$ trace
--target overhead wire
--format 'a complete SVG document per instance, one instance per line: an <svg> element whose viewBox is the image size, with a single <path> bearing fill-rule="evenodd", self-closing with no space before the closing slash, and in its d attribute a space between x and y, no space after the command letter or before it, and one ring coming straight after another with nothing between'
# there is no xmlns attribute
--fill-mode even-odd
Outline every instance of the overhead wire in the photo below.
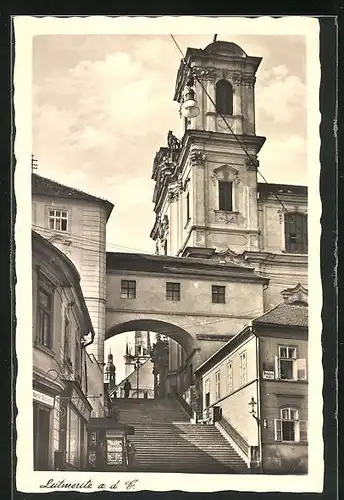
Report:
<svg viewBox="0 0 344 500"><path fill-rule="evenodd" d="M258 173L262 178L267 185L269 184L264 175L260 172L259 167L256 160L253 158L251 156L242 142L232 128L228 122L225 116L219 111L218 113L224 122L230 132L236 140L242 149L249 160L252 166L255 167ZM207 91L205 87L199 78L194 74L192 66L186 61L184 54L176 40L174 36L170 34L171 37L178 50L182 56L183 64L188 67L192 74L194 78L200 85L206 95L214 106L216 109L216 104L212 98ZM285 206L276 193L273 193L274 196L279 203L283 207L284 212L289 213Z"/></svg>

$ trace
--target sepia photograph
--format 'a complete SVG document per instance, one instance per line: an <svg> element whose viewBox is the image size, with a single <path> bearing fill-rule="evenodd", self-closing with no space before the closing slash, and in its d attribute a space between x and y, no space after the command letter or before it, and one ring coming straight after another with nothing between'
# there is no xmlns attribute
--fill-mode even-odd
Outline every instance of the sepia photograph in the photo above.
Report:
<svg viewBox="0 0 344 500"><path fill-rule="evenodd" d="M17 273L27 309L24 344L18 348L19 373L16 391L25 398L19 403L17 425L27 427L19 439L40 485L65 486L71 476L80 483L105 472L120 478L123 471L139 481L150 473L161 473L173 487L173 476L209 475L207 490L202 490L194 478L192 491L216 491L216 482L233 476L243 483L257 479L263 489L268 477L282 477L283 484L323 475L322 444L321 286L319 261L321 209L318 184L320 169L317 138L320 118L318 98L320 66L316 49L313 54L305 25L317 38L317 21L299 17L299 24L269 19L267 29L261 19L245 19L241 30L239 20L212 19L207 30L174 17L172 27L163 28L161 17L140 32L133 22L116 31L121 19L107 19L103 32L89 29L90 23L74 30L70 19L18 17L17 88L30 78L28 90L15 101L19 120L21 103L29 101L24 132L17 132L17 177L28 179L23 193L17 195L20 221L26 219L28 226L16 239L27 238L27 251L21 251L23 275ZM32 33L28 50L18 37ZM18 466L25 467L18 448Z"/></svg>

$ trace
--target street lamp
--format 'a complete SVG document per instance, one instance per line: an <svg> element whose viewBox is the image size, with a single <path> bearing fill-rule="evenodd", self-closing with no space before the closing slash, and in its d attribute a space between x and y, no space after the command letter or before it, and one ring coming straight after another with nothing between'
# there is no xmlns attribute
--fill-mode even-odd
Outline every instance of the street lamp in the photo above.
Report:
<svg viewBox="0 0 344 500"><path fill-rule="evenodd" d="M141 365L140 360L138 357L133 364L134 364L136 372L137 391L137 398L139 398L139 369Z"/></svg>
<svg viewBox="0 0 344 500"><path fill-rule="evenodd" d="M250 402L248 403L251 408L250 413L255 420L256 420L258 425L260 424L260 419L257 417L255 408L257 404L257 402L255 402L254 397L252 397Z"/></svg>

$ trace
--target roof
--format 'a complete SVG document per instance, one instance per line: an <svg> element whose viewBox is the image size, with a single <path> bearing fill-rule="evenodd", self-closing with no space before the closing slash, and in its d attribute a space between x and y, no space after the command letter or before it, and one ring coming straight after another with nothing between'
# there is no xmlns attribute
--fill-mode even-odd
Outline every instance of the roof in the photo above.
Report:
<svg viewBox="0 0 344 500"><path fill-rule="evenodd" d="M107 200L90 194L72 187L67 186L59 183L53 180L43 177L35 173L32 173L32 194L35 195L48 196L53 197L70 198L89 201L98 202L104 205L107 213L107 219L108 219L113 209L114 205Z"/></svg>
<svg viewBox="0 0 344 500"><path fill-rule="evenodd" d="M242 329L198 367L195 371L200 374L204 373L220 361L237 347L251 334L259 335L259 332L251 329L251 326L257 325L267 325L308 328L308 307L305 305L280 303L265 313L261 316L245 325Z"/></svg>
<svg viewBox="0 0 344 500"><path fill-rule="evenodd" d="M223 278L249 279L268 283L268 279L257 274L253 267L245 267L239 264L232 262L223 264L217 262L212 259L202 259L191 257L181 257L117 252L107 252L107 270L122 270L144 272L167 273L183 274L187 275L194 274L200 275L205 277L207 276Z"/></svg>
<svg viewBox="0 0 344 500"><path fill-rule="evenodd" d="M308 326L308 307L305 305L293 304L281 303L271 309L258 318L253 321L253 324L262 325L268 325L287 326L307 328Z"/></svg>
<svg viewBox="0 0 344 500"><path fill-rule="evenodd" d="M258 183L258 192L261 197L266 197L270 194L275 194L280 195L287 194L300 195L307 196L308 190L307 186L299 185L280 184L268 183Z"/></svg>

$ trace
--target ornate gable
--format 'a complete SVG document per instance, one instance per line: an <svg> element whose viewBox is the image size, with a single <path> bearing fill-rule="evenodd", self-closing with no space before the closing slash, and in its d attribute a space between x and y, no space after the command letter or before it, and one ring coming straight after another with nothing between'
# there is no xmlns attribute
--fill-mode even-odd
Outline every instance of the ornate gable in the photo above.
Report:
<svg viewBox="0 0 344 500"><path fill-rule="evenodd" d="M308 291L302 284L298 283L295 287L286 289L281 292L285 303L293 304L298 305L303 305L307 306L308 304Z"/></svg>
<svg viewBox="0 0 344 500"><path fill-rule="evenodd" d="M224 264L229 263L233 263L244 267L251 268L253 268L247 262L242 254L238 254L233 251L228 247L228 248L222 251L217 252L213 258L212 256L212 259L219 263L223 263Z"/></svg>

